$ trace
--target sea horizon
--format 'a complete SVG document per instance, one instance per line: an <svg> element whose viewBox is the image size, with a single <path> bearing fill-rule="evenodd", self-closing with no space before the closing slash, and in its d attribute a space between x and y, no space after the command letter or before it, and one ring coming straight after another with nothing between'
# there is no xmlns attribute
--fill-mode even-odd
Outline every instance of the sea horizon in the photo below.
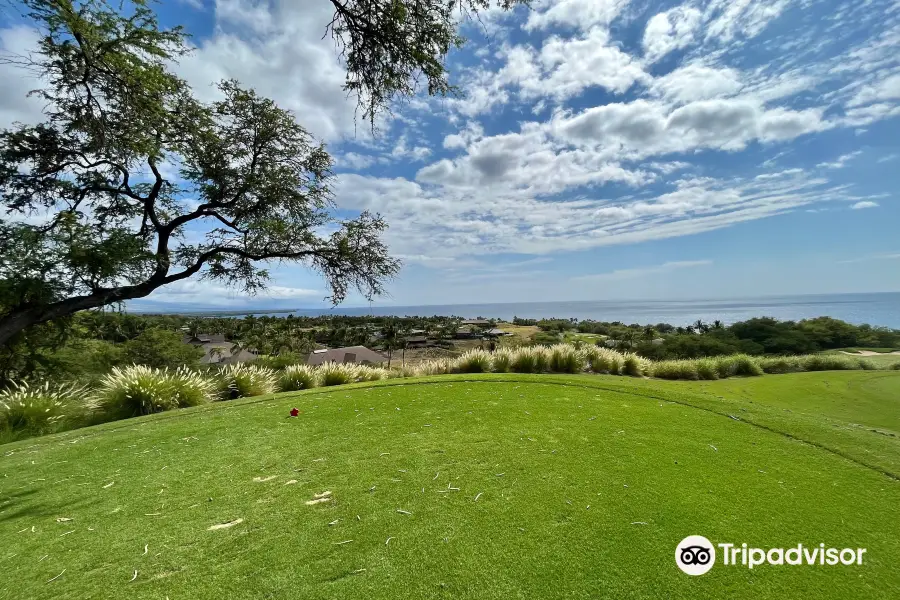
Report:
<svg viewBox="0 0 900 600"><path fill-rule="evenodd" d="M625 323L686 325L700 319L706 321L718 320L727 324L756 317L772 317L782 320L796 320L826 316L857 324L867 323L874 326L900 328L900 292L870 292L865 293L781 295L745 297L679 299L675 300L591 300L536 302L490 302L451 304L345 306L330 308L265 308L239 307L233 308L181 308L131 309L127 312L145 314L175 314L205 316L310 316L332 315L355 316L459 316L467 318L483 317L510 320L514 317L530 319L555 318L574 318L579 320L620 321Z"/></svg>

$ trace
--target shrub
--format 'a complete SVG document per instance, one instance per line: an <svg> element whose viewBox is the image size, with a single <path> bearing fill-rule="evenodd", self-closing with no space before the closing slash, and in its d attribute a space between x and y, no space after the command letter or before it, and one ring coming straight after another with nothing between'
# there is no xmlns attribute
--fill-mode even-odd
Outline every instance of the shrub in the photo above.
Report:
<svg viewBox="0 0 900 600"><path fill-rule="evenodd" d="M652 375L657 378L675 380L699 380L699 375L696 360L668 360L656 362L652 366Z"/></svg>
<svg viewBox="0 0 900 600"><path fill-rule="evenodd" d="M719 376L725 378L735 376L757 376L765 374L762 369L754 357L744 354L736 354L734 355L718 357L715 359Z"/></svg>
<svg viewBox="0 0 900 600"><path fill-rule="evenodd" d="M512 362L515 354L514 350L507 348L501 348L494 353L492 359L493 365L493 371L499 373L505 373L510 371Z"/></svg>
<svg viewBox="0 0 900 600"><path fill-rule="evenodd" d="M490 354L481 349L474 349L466 352L454 360L452 367L453 372L462 373L483 373L490 372L492 363Z"/></svg>
<svg viewBox="0 0 900 600"><path fill-rule="evenodd" d="M277 379L274 371L268 368L244 363L227 364L218 374L220 398L224 400L256 396L274 393L276 389Z"/></svg>
<svg viewBox="0 0 900 600"><path fill-rule="evenodd" d="M353 383L357 380L358 374L358 369L357 365L350 363L346 363L326 362L318 367L319 382L321 386L328 386L341 385Z"/></svg>
<svg viewBox="0 0 900 600"><path fill-rule="evenodd" d="M716 359L704 358L694 361L698 378L704 380L715 380L719 378Z"/></svg>
<svg viewBox="0 0 900 600"><path fill-rule="evenodd" d="M831 354L818 354L800 357L800 361L805 371L845 370L851 370L859 368L859 365L850 357Z"/></svg>
<svg viewBox="0 0 900 600"><path fill-rule="evenodd" d="M607 373L616 375L620 373L624 365L624 357L620 352L603 347L594 346L585 349L588 362L591 371L595 373Z"/></svg>
<svg viewBox="0 0 900 600"><path fill-rule="evenodd" d="M554 372L567 373L581 373L584 369L584 361L583 356L577 348L569 344L558 344L553 346L549 350L549 370Z"/></svg>
<svg viewBox="0 0 900 600"><path fill-rule="evenodd" d="M758 359L758 363L765 373L774 374L781 374L804 371L804 368L799 357L793 356L783 356L781 357L766 357Z"/></svg>
<svg viewBox="0 0 900 600"><path fill-rule="evenodd" d="M620 374L636 377L640 377L651 372L652 368L651 362L634 353L626 353L623 357L623 361L620 370Z"/></svg>
<svg viewBox="0 0 900 600"><path fill-rule="evenodd" d="M890 365L889 369L892 370L900 370L900 362L897 362Z"/></svg>
<svg viewBox="0 0 900 600"><path fill-rule="evenodd" d="M510 365L510 369L514 372L521 373L538 373L545 372L550 366L549 352L545 347L538 346L520 348L514 351Z"/></svg>
<svg viewBox="0 0 900 600"><path fill-rule="evenodd" d="M279 375L278 386L281 391L295 391L313 388L318 385L318 376L315 369L309 365L294 364L285 367Z"/></svg>
<svg viewBox="0 0 900 600"><path fill-rule="evenodd" d="M0 392L0 440L6 441L62 431L81 425L92 407L87 398L86 388L72 384L68 384L52 387L47 381L40 385L32 385L22 382Z"/></svg>
<svg viewBox="0 0 900 600"><path fill-rule="evenodd" d="M204 376L184 368L173 371L166 369L157 369L141 365L134 365L129 367L115 368L101 380L95 395L95 402L104 419L114 420L155 413L182 407L194 406L211 401L214 397L216 387L214 383Z"/></svg>

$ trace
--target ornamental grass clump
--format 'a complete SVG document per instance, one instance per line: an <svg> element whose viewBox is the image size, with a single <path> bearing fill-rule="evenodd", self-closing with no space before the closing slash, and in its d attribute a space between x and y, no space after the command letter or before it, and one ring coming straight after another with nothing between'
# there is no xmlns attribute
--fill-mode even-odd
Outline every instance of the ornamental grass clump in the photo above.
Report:
<svg viewBox="0 0 900 600"><path fill-rule="evenodd" d="M513 355L510 364L510 371L518 373L539 373L546 372L549 368L550 361L549 350L542 346L532 346L530 347L522 347L513 351Z"/></svg>
<svg viewBox="0 0 900 600"><path fill-rule="evenodd" d="M452 371L456 373L486 373L491 371L492 362L490 353L480 349L474 349L466 352L454 360L452 366Z"/></svg>
<svg viewBox="0 0 900 600"><path fill-rule="evenodd" d="M298 391L317 387L318 383L318 376L315 368L308 365L293 364L285 367L278 376L278 386L281 391Z"/></svg>
<svg viewBox="0 0 900 600"><path fill-rule="evenodd" d="M228 364L218 373L220 399L225 400L256 396L275 393L278 381L275 372L269 368L242 363Z"/></svg>
<svg viewBox="0 0 900 600"><path fill-rule="evenodd" d="M512 362L516 351L508 348L501 348L494 352L492 356L492 368L495 373L506 373L510 371Z"/></svg>
<svg viewBox="0 0 900 600"><path fill-rule="evenodd" d="M549 347L549 370L553 372L562 373L581 373L584 369L585 362L582 352L572 344L558 344Z"/></svg>
<svg viewBox="0 0 900 600"><path fill-rule="evenodd" d="M619 375L624 365L624 357L620 352L603 347L593 346L585 349L585 353L590 371L596 373L601 373Z"/></svg>
<svg viewBox="0 0 900 600"><path fill-rule="evenodd" d="M356 382L359 375L359 368L354 363L338 363L330 361L322 364L317 368L320 385L324 387L329 386L342 385Z"/></svg>
<svg viewBox="0 0 900 600"><path fill-rule="evenodd" d="M715 358L719 377L726 378L736 376L760 376L765 373L756 358L746 354L734 354L736 355L721 356Z"/></svg>
<svg viewBox="0 0 900 600"><path fill-rule="evenodd" d="M86 387L70 384L51 386L48 381L38 385L22 382L13 384L7 389L0 391L0 441L4 442L29 437L64 431L84 424L94 405L89 401Z"/></svg>
<svg viewBox="0 0 900 600"><path fill-rule="evenodd" d="M620 369L620 374L635 377L642 377L651 373L652 369L652 365L650 361L634 353L624 353L622 360L622 365Z"/></svg>
<svg viewBox="0 0 900 600"><path fill-rule="evenodd" d="M700 378L697 366L697 361L693 360L666 360L653 363L652 368L652 376L660 379L679 380L697 380Z"/></svg>
<svg viewBox="0 0 900 600"><path fill-rule="evenodd" d="M216 384L205 376L185 368L180 368L176 370L160 369L139 365L134 365L127 367L115 368L102 379L94 395L94 401L99 412L105 420L115 420L156 413L168 410L204 404L214 399L216 390Z"/></svg>

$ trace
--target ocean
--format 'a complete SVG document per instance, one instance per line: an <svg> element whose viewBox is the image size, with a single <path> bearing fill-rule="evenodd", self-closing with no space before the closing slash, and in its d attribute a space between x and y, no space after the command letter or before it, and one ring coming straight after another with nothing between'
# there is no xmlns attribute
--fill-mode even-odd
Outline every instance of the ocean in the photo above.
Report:
<svg viewBox="0 0 900 600"><path fill-rule="evenodd" d="M900 329L900 293L870 293L866 294L845 294L716 299L671 300L536 302L403 306L342 307L331 309L312 309L264 313L276 316L296 315L311 316L330 314L357 316L371 315L386 316L461 316L467 318L483 317L510 320L515 316L530 319L553 318L575 318L579 320L620 321L629 324L645 324L668 323L674 325L686 325L701 319L706 322L720 320L727 324L755 317L769 316L782 320L796 320L821 316L829 316L856 324L866 323Z"/></svg>

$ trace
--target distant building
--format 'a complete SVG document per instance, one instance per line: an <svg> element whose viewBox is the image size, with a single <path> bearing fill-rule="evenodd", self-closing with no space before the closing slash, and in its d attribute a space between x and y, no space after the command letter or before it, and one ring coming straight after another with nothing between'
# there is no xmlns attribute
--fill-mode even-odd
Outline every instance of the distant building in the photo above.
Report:
<svg viewBox="0 0 900 600"><path fill-rule="evenodd" d="M217 344L227 343L224 334L198 334L193 336L187 335L183 337L183 342L191 345Z"/></svg>
<svg viewBox="0 0 900 600"><path fill-rule="evenodd" d="M207 343L200 346L204 351L204 355L200 360L200 364L225 364L249 362L256 360L259 357L253 352L246 349L237 349L236 344L229 342L224 342L220 343Z"/></svg>
<svg viewBox="0 0 900 600"><path fill-rule="evenodd" d="M378 353L363 346L353 346L324 350L316 350L309 355L307 360L307 364L312 365L320 365L327 362L367 364L372 365L380 365L387 362L387 358Z"/></svg>
<svg viewBox="0 0 900 600"><path fill-rule="evenodd" d="M405 338L407 348L411 348L424 347L428 345L428 339L423 335L413 335Z"/></svg>
<svg viewBox="0 0 900 600"><path fill-rule="evenodd" d="M480 319L469 319L461 321L460 325L465 326L490 326L490 320Z"/></svg>
<svg viewBox="0 0 900 600"><path fill-rule="evenodd" d="M497 328L493 328L485 332L484 335L486 337L497 337L513 335L512 333Z"/></svg>

